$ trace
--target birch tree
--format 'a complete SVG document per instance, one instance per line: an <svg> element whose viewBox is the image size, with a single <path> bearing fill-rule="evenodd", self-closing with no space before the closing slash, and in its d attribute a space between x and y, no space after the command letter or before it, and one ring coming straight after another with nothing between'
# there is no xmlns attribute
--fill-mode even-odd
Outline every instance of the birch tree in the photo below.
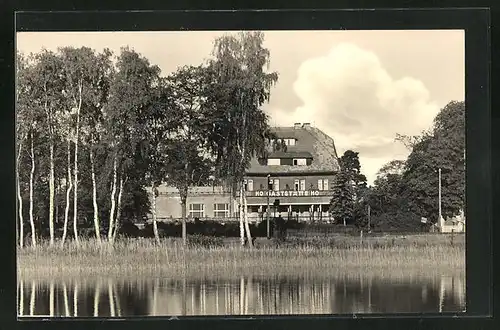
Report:
<svg viewBox="0 0 500 330"><path fill-rule="evenodd" d="M50 245L54 245L54 219L55 185L55 178L54 169L55 165L54 150L59 134L58 117L62 107L62 94L64 87L62 63L59 57L51 51L44 50L35 55L35 65L33 69L30 81L33 90L31 102L38 108L43 115L40 130L45 135L48 142L49 156L49 214L48 218L50 238Z"/></svg>
<svg viewBox="0 0 500 330"><path fill-rule="evenodd" d="M18 214L19 220L18 225L19 245L22 249L24 245L24 229L23 206L23 202L21 186L21 179L20 172L23 148L25 142L27 137L26 113L28 110L28 97L27 72L27 61L24 55L20 53L17 53L16 60L16 74L17 78L16 93L16 150L16 185L18 205Z"/></svg>
<svg viewBox="0 0 500 330"><path fill-rule="evenodd" d="M110 100L105 112L105 118L108 143L110 147L113 178L111 185L111 208L109 218L108 240L112 241L115 236L114 232L118 230L118 223L120 208L116 209L117 202L121 206L121 198L124 194L125 184L128 178L128 171L135 166L136 157L140 142L144 137L144 132L141 120L152 97L154 88L158 86L160 70L157 66L150 65L149 61L134 51L127 48L122 48L116 64L116 72L110 88ZM117 187L118 189L118 201L116 201Z"/></svg>
<svg viewBox="0 0 500 330"><path fill-rule="evenodd" d="M40 153L36 150L41 129L40 123L43 122L43 114L37 103L32 101L36 99L37 93L36 87L37 83L36 78L34 74L35 70L36 59L34 55L26 57L19 55L18 60L18 79L17 94L18 100L16 116L16 127L18 135L18 153L17 158L18 162L18 199L21 199L19 208L21 220L19 221L24 221L22 211L21 173L20 166L24 167L22 153L23 148L21 143L27 142L26 153L30 164L25 167L29 167L28 184L29 206L29 221L31 229L31 246L36 247L35 209L34 206L35 172L37 169L37 160ZM22 234L24 237L24 228Z"/></svg>
<svg viewBox="0 0 500 330"><path fill-rule="evenodd" d="M100 149L103 139L104 133L103 114L108 103L110 86L114 71L111 59L113 53L106 48L104 52L95 56L95 63L89 67L88 84L89 84L85 103L87 110L82 117L82 139L88 150L90 163L92 187L92 199L94 228L97 241L101 242L100 232L99 209L98 204L96 174L95 168L96 158L96 150Z"/></svg>
<svg viewBox="0 0 500 330"><path fill-rule="evenodd" d="M70 47L60 49L63 62L63 67L66 83L64 94L68 99L67 106L70 110L71 114L74 119L73 125L74 129L73 184L73 232L75 241L78 243L78 164L78 155L80 138L79 134L80 130L80 121L84 96L87 86L88 68L92 63L93 57L93 53L91 49L84 47L78 49Z"/></svg>
<svg viewBox="0 0 500 330"><path fill-rule="evenodd" d="M240 236L242 246L245 241L245 231L250 247L252 241L247 216L247 211L244 207L246 200L243 182L246 170L252 157L265 152L264 149L270 133L270 128L268 124L268 117L260 107L265 103L269 101L271 88L276 82L279 75L275 72L268 72L270 57L269 49L264 48L264 34L260 32L242 32L237 35L225 35L215 40L213 52L214 58L210 63L216 82L213 86L212 100L216 105L211 115L219 119L214 121L214 127L212 137L218 162L218 177L224 177L232 189L234 198L238 189L240 209Z"/></svg>
<svg viewBox="0 0 500 330"><path fill-rule="evenodd" d="M102 68L103 62L102 57L98 56L93 50L87 47L76 48L70 47L66 47L59 50L62 61L65 84L63 95L67 98L67 107L70 111L71 115L74 120L72 124L74 141L73 172L73 231L76 243L78 243L78 217L79 213L78 204L79 164L79 147L81 143L81 138L82 122L88 115L92 104L99 104L100 98L100 91L95 91L100 87L101 79L101 72L106 68ZM108 57L105 51L104 58Z"/></svg>
<svg viewBox="0 0 500 330"><path fill-rule="evenodd" d="M151 102L145 109L147 110L144 116L142 117L145 136L141 144L141 150L146 180L151 188L149 192L151 203L151 210L153 225L153 230L156 241L160 244L160 240L157 223L157 213L156 204L158 193L158 187L167 177L167 167L164 165L168 157L166 147L170 141L170 135L172 131L178 124L173 122L172 117L173 111L171 92L166 86L164 78L155 91L155 95Z"/></svg>

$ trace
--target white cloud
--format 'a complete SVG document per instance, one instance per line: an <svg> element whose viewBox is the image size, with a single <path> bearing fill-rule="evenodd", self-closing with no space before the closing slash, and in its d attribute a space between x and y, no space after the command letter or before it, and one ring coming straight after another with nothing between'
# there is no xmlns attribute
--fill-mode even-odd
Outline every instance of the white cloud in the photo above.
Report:
<svg viewBox="0 0 500 330"><path fill-rule="evenodd" d="M394 78L388 73L375 53L349 43L341 43L332 48L328 55L305 60L298 69L298 75L294 85L294 91L303 104L292 111L288 109L269 109L272 121L284 125L290 125L296 122L309 122L334 138L339 154L349 149L359 152L363 172L367 175L369 182L373 182L379 168L385 163L393 159L404 159L408 153L405 147L394 141L396 134L418 134L423 130L429 128L439 108L430 98L429 92L422 82L412 77Z"/></svg>

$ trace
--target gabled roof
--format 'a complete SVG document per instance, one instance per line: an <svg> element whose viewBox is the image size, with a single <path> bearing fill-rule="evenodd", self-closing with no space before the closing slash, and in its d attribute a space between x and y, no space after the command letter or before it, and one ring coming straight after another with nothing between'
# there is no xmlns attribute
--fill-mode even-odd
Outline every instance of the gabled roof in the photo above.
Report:
<svg viewBox="0 0 500 330"><path fill-rule="evenodd" d="M278 138L294 138L297 140L295 145L288 145L286 154L312 155L304 158L313 158L311 165L305 166L279 165L261 165L256 157L252 159L247 174L262 174L285 173L314 173L335 172L339 170L338 156L336 150L334 140L319 129L311 126L302 126L298 128L294 127L276 127L272 129ZM272 153L273 156L278 153Z"/></svg>

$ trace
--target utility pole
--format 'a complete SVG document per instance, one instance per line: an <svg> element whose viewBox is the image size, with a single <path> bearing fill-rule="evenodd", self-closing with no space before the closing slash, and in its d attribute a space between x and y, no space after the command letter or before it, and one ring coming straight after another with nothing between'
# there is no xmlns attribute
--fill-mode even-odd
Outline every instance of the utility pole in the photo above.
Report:
<svg viewBox="0 0 500 330"><path fill-rule="evenodd" d="M271 184L270 179L270 174L268 174L267 177L267 206L266 210L267 218L267 237L269 240L270 236L270 221L269 216L270 218L269 209L269 197Z"/></svg>

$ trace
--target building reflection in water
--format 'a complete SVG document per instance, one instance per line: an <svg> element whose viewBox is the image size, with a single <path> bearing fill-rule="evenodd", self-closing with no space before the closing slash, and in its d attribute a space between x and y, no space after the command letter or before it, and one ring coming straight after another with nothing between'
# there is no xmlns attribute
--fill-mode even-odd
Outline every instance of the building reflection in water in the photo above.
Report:
<svg viewBox="0 0 500 330"><path fill-rule="evenodd" d="M309 277L279 277L269 278L248 276L227 280L154 279L140 280L119 280L103 279L72 281L60 281L38 282L34 280L20 280L18 286L18 316L83 317L105 317L193 315L261 315L284 314L343 314L360 313L445 312L449 311L458 312L465 310L465 279L461 277L452 277L444 276L427 279L383 279L359 275L329 279Z"/></svg>

